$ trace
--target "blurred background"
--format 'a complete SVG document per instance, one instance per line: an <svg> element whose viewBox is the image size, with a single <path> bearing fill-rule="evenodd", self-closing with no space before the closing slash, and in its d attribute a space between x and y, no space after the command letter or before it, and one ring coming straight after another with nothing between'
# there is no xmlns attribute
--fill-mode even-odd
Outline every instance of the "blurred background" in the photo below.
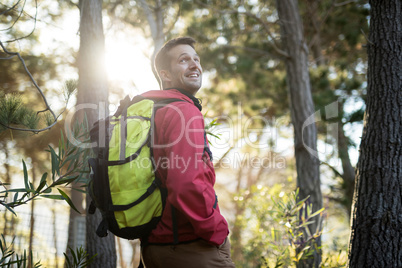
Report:
<svg viewBox="0 0 402 268"><path fill-rule="evenodd" d="M3 108L10 99L17 98L17 107L25 107L23 114L33 114L32 118L11 121L3 109L0 123L37 131L21 131L4 127L0 129L0 171L2 204L10 203L23 197L5 189L27 189L26 176L34 188L41 183L44 173L48 171L48 185L54 166L50 145L60 157L60 141L67 143L68 131L74 122L81 120L77 113L79 104L94 103L96 115L88 121L101 117L101 102L105 104L103 116L116 110L121 99L159 88L151 63L155 53L165 41L178 36L191 36L197 40L196 49L204 69L203 86L196 97L201 98L217 175L216 188L222 212L230 224L233 259L238 267L294 267L298 261L298 236L290 231L299 229L291 219L297 219L296 202L306 197L304 189L313 189L307 196L318 196L310 212L319 211L318 233L323 267L342 267L346 263L354 182L354 170L357 160L365 106L367 58L364 46L368 29L369 7L366 1L301 0L294 9L300 16L299 33L283 32L279 7L275 1L250 0L244 1L195 1L127 0L97 1L3 0L0 4L0 40L3 46L0 52L0 88ZM40 260L44 267L63 267L65 260L64 252L90 243L86 234L85 199L77 189L84 189L76 182L57 186L71 198L80 214L74 212L53 186L52 197L36 198L24 204L14 204L12 213L6 206L0 206L0 232L9 244L14 239L13 249L18 253L31 250L34 260ZM314 125L316 147L308 146L314 153L308 162L316 164L316 174L303 174L302 167L296 164L298 148L295 144L297 114L308 113L303 128ZM117 267L135 267L139 260L139 242L113 238ZM302 47L307 54L299 71L306 84L292 87L290 70L291 52ZM290 47L284 40L296 34L302 42L299 47ZM31 79L19 58L11 53L18 52L31 75ZM300 188L301 199L291 193ZM58 120L53 119L50 110L54 112ZM56 121L47 131L39 131L51 125ZM293 96L298 91L303 98ZM32 82L38 85L45 98ZM66 172L66 165L59 170Z"/></svg>

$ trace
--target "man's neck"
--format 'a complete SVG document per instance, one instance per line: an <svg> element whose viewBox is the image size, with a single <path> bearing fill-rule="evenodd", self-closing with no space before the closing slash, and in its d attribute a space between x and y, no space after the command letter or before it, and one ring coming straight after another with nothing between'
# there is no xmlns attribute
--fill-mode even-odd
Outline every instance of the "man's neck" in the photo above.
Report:
<svg viewBox="0 0 402 268"><path fill-rule="evenodd" d="M187 91L183 89L177 88L165 88L162 90L169 90L173 89L177 90L184 95L190 98L193 102L196 107L201 111L202 109L201 100L197 98L193 95L191 94Z"/></svg>

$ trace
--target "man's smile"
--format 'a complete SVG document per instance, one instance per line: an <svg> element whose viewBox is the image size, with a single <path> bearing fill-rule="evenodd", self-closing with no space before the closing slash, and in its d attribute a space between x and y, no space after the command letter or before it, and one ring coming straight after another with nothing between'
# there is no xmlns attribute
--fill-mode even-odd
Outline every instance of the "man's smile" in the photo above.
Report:
<svg viewBox="0 0 402 268"><path fill-rule="evenodd" d="M186 77L191 78L199 78L200 76L200 74L196 72L193 72L187 75L186 76Z"/></svg>

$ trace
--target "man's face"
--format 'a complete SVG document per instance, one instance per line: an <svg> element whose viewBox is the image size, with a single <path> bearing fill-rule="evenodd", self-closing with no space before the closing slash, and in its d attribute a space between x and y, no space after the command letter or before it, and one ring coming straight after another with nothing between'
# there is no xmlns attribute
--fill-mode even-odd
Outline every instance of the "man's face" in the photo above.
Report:
<svg viewBox="0 0 402 268"><path fill-rule="evenodd" d="M166 70L166 85L170 88L179 88L185 90L194 96L201 86L202 82L202 68L200 63L200 59L195 50L189 45L181 44L183 45L178 45L171 49L168 53L170 60L170 70Z"/></svg>

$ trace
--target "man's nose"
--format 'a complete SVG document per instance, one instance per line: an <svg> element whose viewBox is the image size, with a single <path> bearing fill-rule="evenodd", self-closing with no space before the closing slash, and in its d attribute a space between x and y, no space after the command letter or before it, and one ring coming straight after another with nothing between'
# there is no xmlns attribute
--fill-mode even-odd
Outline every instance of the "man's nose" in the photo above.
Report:
<svg viewBox="0 0 402 268"><path fill-rule="evenodd" d="M202 71L202 68L199 62L195 60L191 60L190 63L190 69L200 69L198 70Z"/></svg>

